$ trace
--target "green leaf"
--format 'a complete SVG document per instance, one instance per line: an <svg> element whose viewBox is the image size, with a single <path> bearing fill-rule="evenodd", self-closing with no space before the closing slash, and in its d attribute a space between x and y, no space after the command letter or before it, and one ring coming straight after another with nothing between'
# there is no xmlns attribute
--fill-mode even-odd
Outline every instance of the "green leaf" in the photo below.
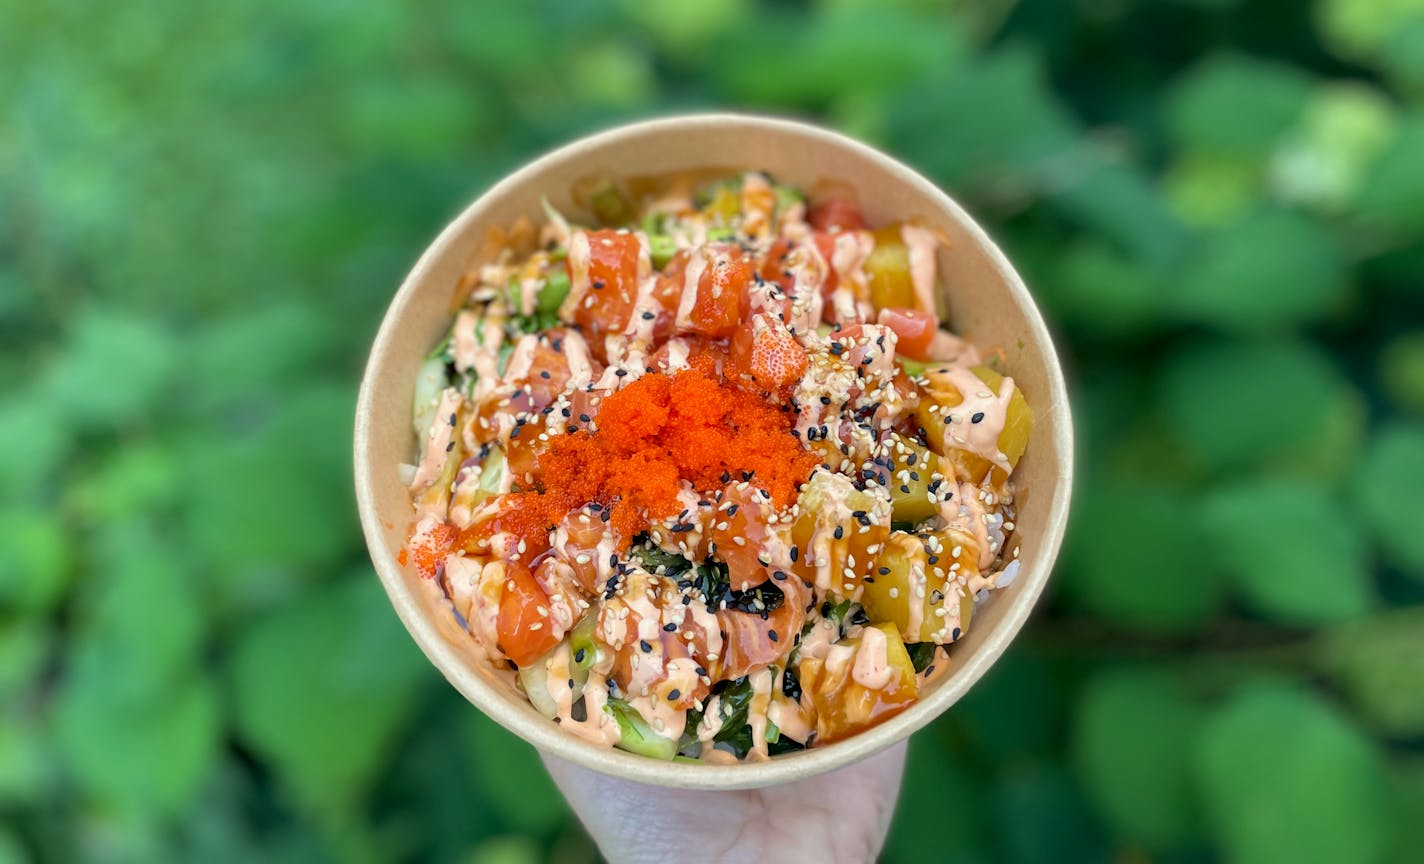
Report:
<svg viewBox="0 0 1424 864"><path fill-rule="evenodd" d="M18 509L0 509L0 572L6 575L0 582L0 607L30 611L50 610L62 599L70 577L72 540L58 514Z"/></svg>
<svg viewBox="0 0 1424 864"><path fill-rule="evenodd" d="M1414 864L1417 860L1420 849L1424 849L1424 761L1416 756L1396 760L1391 773L1391 797L1393 806L1389 808L1392 826L1387 852L1382 860L1391 864Z"/></svg>
<svg viewBox="0 0 1424 864"><path fill-rule="evenodd" d="M1336 495L1321 485L1289 480L1265 480L1220 488L1207 498L1203 515L1206 559L1227 574L1247 604L1263 614L1289 624L1307 625L1353 618L1367 611L1376 602L1363 537Z"/></svg>
<svg viewBox="0 0 1424 864"><path fill-rule="evenodd" d="M1400 335L1389 342L1380 353L1378 364L1379 374L1385 391L1397 407L1424 417L1424 330L1414 330Z"/></svg>
<svg viewBox="0 0 1424 864"><path fill-rule="evenodd" d="M1263 155L1298 118L1310 93L1310 79L1295 67L1230 53L1213 53L1181 75L1168 91L1165 111L1167 129L1177 146L1186 149L1241 155Z"/></svg>
<svg viewBox="0 0 1424 864"><path fill-rule="evenodd" d="M144 440L114 450L97 466L77 480L70 488L74 510L90 521L130 519L141 514L164 511L177 500L181 487L180 472L183 464L175 456L170 441Z"/></svg>
<svg viewBox="0 0 1424 864"><path fill-rule="evenodd" d="M1424 689L1417 685L1424 677L1424 606L1385 612L1327 632L1321 638L1321 662L1326 670L1376 728L1389 735L1406 738L1424 735Z"/></svg>
<svg viewBox="0 0 1424 864"><path fill-rule="evenodd" d="M1212 569L1202 566L1200 541L1196 525L1183 515L1194 512L1190 498L1175 489L1126 477L1104 476L1083 485L1075 501L1074 524L1065 553L1064 586L1074 604L1118 625L1144 632L1182 633L1199 628L1217 611L1222 599L1221 583Z"/></svg>
<svg viewBox="0 0 1424 864"><path fill-rule="evenodd" d="M1417 205L1424 195L1424 163L1416 157L1424 148L1424 114L1416 112L1407 117L1400 127L1398 133L1378 157L1363 178L1355 205L1359 214L1408 236L1424 230L1424 210Z"/></svg>
<svg viewBox="0 0 1424 864"><path fill-rule="evenodd" d="M48 767L46 760L50 755L44 728L32 717L19 711L0 712L0 806L12 807L39 803L46 791Z"/></svg>
<svg viewBox="0 0 1424 864"><path fill-rule="evenodd" d="M471 720L466 727L474 759L470 775L484 790L489 801L505 823L526 834L543 834L569 819L569 809L548 775L534 749L481 713L472 709L468 712ZM519 778L517 794L511 794L510 778Z"/></svg>
<svg viewBox="0 0 1424 864"><path fill-rule="evenodd" d="M1096 675L1078 695L1071 749L1078 774L1097 810L1122 838L1156 851L1166 851L1186 839L1195 826L1196 810L1189 755L1201 723L1202 710L1184 692L1177 679L1161 669L1115 669Z"/></svg>
<svg viewBox="0 0 1424 864"><path fill-rule="evenodd" d="M1325 0L1318 5L1319 26L1327 42L1334 51L1347 58L1366 61L1373 60L1398 30L1424 17L1424 3L1419 0Z"/></svg>
<svg viewBox="0 0 1424 864"><path fill-rule="evenodd" d="M191 500L185 512L194 548L207 560L224 604L247 605L325 576L328 566L359 537L354 525L348 448L353 411L352 394L343 387L309 386L291 390L281 411L248 436L216 441L197 436L183 447L185 464L191 467Z"/></svg>
<svg viewBox="0 0 1424 864"><path fill-rule="evenodd" d="M1304 116L1273 155L1268 173L1272 187L1282 199L1334 210L1342 208L1354 200L1366 169L1393 136L1396 119L1393 105L1385 94L1365 84L1351 82L1325 85L1313 92Z"/></svg>
<svg viewBox="0 0 1424 864"><path fill-rule="evenodd" d="M930 735L916 735L910 741L902 789L887 839L884 858L888 862L925 862L943 860L946 852L946 837L953 837L954 859L957 863L985 861L984 853L986 826L972 807L945 807L947 801L979 801L977 788L963 766L950 758L942 741Z"/></svg>
<svg viewBox="0 0 1424 864"><path fill-rule="evenodd" d="M47 623L31 618L13 618L0 623L0 705L18 703L22 693L34 684L50 651L53 637Z"/></svg>
<svg viewBox="0 0 1424 864"><path fill-rule="evenodd" d="M1259 331L1327 319L1342 306L1349 286L1347 263L1337 238L1321 224L1305 216L1283 209L1257 209L1209 236L1205 247L1185 270L1175 292L1173 307L1182 318L1227 331Z"/></svg>
<svg viewBox="0 0 1424 864"><path fill-rule="evenodd" d="M1334 476L1344 470L1358 447L1363 421L1362 401L1327 355L1314 346L1295 341L1254 340L1238 342L1197 341L1169 356L1162 371L1159 394L1162 416L1183 451L1206 469L1226 473L1257 465L1314 475Z"/></svg>
<svg viewBox="0 0 1424 864"><path fill-rule="evenodd" d="M170 681L183 677L201 664L204 632L204 610L181 555L157 530L136 520L104 529L93 543L93 552L102 565L102 577L82 594L76 617L82 628L75 642L80 654L104 657L116 670L112 685L141 698L163 692Z"/></svg>
<svg viewBox="0 0 1424 864"><path fill-rule="evenodd" d="M1260 195L1261 170L1256 160L1238 155L1213 152L1189 151L1179 155L1170 166L1163 180L1165 195L1174 212L1187 223L1197 226L1216 228L1236 221L1249 211Z"/></svg>
<svg viewBox="0 0 1424 864"><path fill-rule="evenodd" d="M1424 426L1398 424L1383 429L1369 445L1354 479L1354 499L1384 551L1417 579L1424 581L1424 531L1419 531L1419 516L1424 510L1424 440Z"/></svg>
<svg viewBox="0 0 1424 864"><path fill-rule="evenodd" d="M1062 320L1087 332L1119 337L1140 337L1152 332L1163 308L1164 293L1161 278L1136 261L1097 244L1080 243L1073 246L1059 263L1059 272L1042 288L1053 291L1052 302Z"/></svg>
<svg viewBox="0 0 1424 864"><path fill-rule="evenodd" d="M64 421L65 413L61 407L50 405L40 394L22 393L0 402L0 485L18 502L23 494L35 492L39 498L53 491L48 488L73 443L76 431Z"/></svg>
<svg viewBox="0 0 1424 864"><path fill-rule="evenodd" d="M134 694L123 673L116 672L110 657L87 649L81 651L62 684L57 698L55 726L60 753L66 768L90 800L114 809L144 816L167 816L185 808L206 776L219 751L219 715L215 691L208 682L190 676L168 682L161 692Z"/></svg>
<svg viewBox="0 0 1424 864"><path fill-rule="evenodd" d="M173 334L155 320L114 309L86 308L75 315L66 348L42 378L41 391L69 421L90 428L126 423L156 409L177 366L180 349Z"/></svg>
<svg viewBox="0 0 1424 864"><path fill-rule="evenodd" d="M1111 858L1107 844L1096 828L1087 807L1071 781L1059 766L1030 763L998 771L992 797L987 807L1001 845L997 860L1027 864L1057 864L1064 861L1103 861Z"/></svg>
<svg viewBox="0 0 1424 864"><path fill-rule="evenodd" d="M518 836L503 836L484 841L471 852L467 860L469 864L538 864L545 859L539 848L531 838Z"/></svg>
<svg viewBox="0 0 1424 864"><path fill-rule="evenodd" d="M313 304L289 300L248 310L240 314L214 321L195 335L193 342L197 347L184 370L192 407L205 411L232 406L246 399L271 395L273 389L296 377L308 374L330 353L333 341L332 320Z"/></svg>
<svg viewBox="0 0 1424 864"><path fill-rule="evenodd" d="M431 679L423 659L393 613L374 576L364 572L309 595L260 619L242 633L227 666L234 727L239 738L270 764L300 806L332 824L350 816L369 791L402 723L410 714L420 684Z"/></svg>
<svg viewBox="0 0 1424 864"><path fill-rule="evenodd" d="M1336 710L1310 691L1268 684L1242 690L1208 718L1193 757L1207 814L1229 861L1278 862L1327 861L1337 864L1374 862L1382 850L1387 823L1385 776L1373 743Z"/></svg>

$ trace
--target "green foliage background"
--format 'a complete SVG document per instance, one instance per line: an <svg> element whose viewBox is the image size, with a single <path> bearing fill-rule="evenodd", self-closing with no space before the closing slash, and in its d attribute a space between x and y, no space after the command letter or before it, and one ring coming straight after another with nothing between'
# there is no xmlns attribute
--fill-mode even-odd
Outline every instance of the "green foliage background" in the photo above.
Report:
<svg viewBox="0 0 1424 864"><path fill-rule="evenodd" d="M674 108L741 107L816 118L897 153L957 195L999 238L1042 302L1071 365L1082 454L1074 522L1051 596L1012 651L965 701L917 738L887 862L1404 862L1424 859L1424 9L1422 0L964 0L960 2L412 3L108 3L13 0L0 7L0 839L0 861L592 860L594 853L527 749L471 710L421 657L387 607L362 548L349 486L349 430L362 355L395 285L438 227L491 182L541 150L588 130Z"/></svg>

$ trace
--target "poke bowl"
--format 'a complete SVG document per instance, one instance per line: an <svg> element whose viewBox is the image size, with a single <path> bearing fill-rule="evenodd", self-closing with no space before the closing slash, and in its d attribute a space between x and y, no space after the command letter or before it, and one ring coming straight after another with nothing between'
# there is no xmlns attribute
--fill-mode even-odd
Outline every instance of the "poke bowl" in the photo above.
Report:
<svg viewBox="0 0 1424 864"><path fill-rule="evenodd" d="M952 706L1006 649L1042 593L1062 538L1071 488L1072 434L1063 378L1048 332L1019 276L981 228L941 190L892 158L837 133L793 121L729 113L648 120L581 139L528 164L478 198L426 250L393 299L372 348L355 416L355 483L364 532L377 571L397 613L428 658L475 707L544 752L601 772L655 785L708 789L768 786L832 771L902 740Z"/></svg>

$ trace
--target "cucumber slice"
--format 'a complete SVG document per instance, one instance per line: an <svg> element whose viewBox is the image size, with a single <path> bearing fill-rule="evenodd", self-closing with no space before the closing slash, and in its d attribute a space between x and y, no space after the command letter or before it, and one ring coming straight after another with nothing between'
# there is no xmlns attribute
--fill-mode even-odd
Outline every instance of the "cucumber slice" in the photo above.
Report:
<svg viewBox="0 0 1424 864"><path fill-rule="evenodd" d="M519 670L519 680L531 704L548 719L553 719L557 713L557 707L547 688L547 655Z"/></svg>
<svg viewBox="0 0 1424 864"><path fill-rule="evenodd" d="M613 715L620 727L620 739L617 745L620 749L659 760L671 760L677 755L678 742L656 733L641 715L632 706L622 699L609 699L605 710Z"/></svg>

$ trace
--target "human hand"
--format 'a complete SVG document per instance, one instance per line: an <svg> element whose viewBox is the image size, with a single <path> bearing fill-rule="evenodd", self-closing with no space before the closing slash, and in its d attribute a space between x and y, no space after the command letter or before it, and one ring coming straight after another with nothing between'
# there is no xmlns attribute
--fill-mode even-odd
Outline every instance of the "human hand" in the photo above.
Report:
<svg viewBox="0 0 1424 864"><path fill-rule="evenodd" d="M860 864L874 860L883 845L897 799L907 749L903 741L867 759L838 770L782 786L734 791L692 791L651 786L602 775L549 755L542 756L546 768L607 859L615 864L676 861L680 864L707 862L827 862L831 864Z"/></svg>

